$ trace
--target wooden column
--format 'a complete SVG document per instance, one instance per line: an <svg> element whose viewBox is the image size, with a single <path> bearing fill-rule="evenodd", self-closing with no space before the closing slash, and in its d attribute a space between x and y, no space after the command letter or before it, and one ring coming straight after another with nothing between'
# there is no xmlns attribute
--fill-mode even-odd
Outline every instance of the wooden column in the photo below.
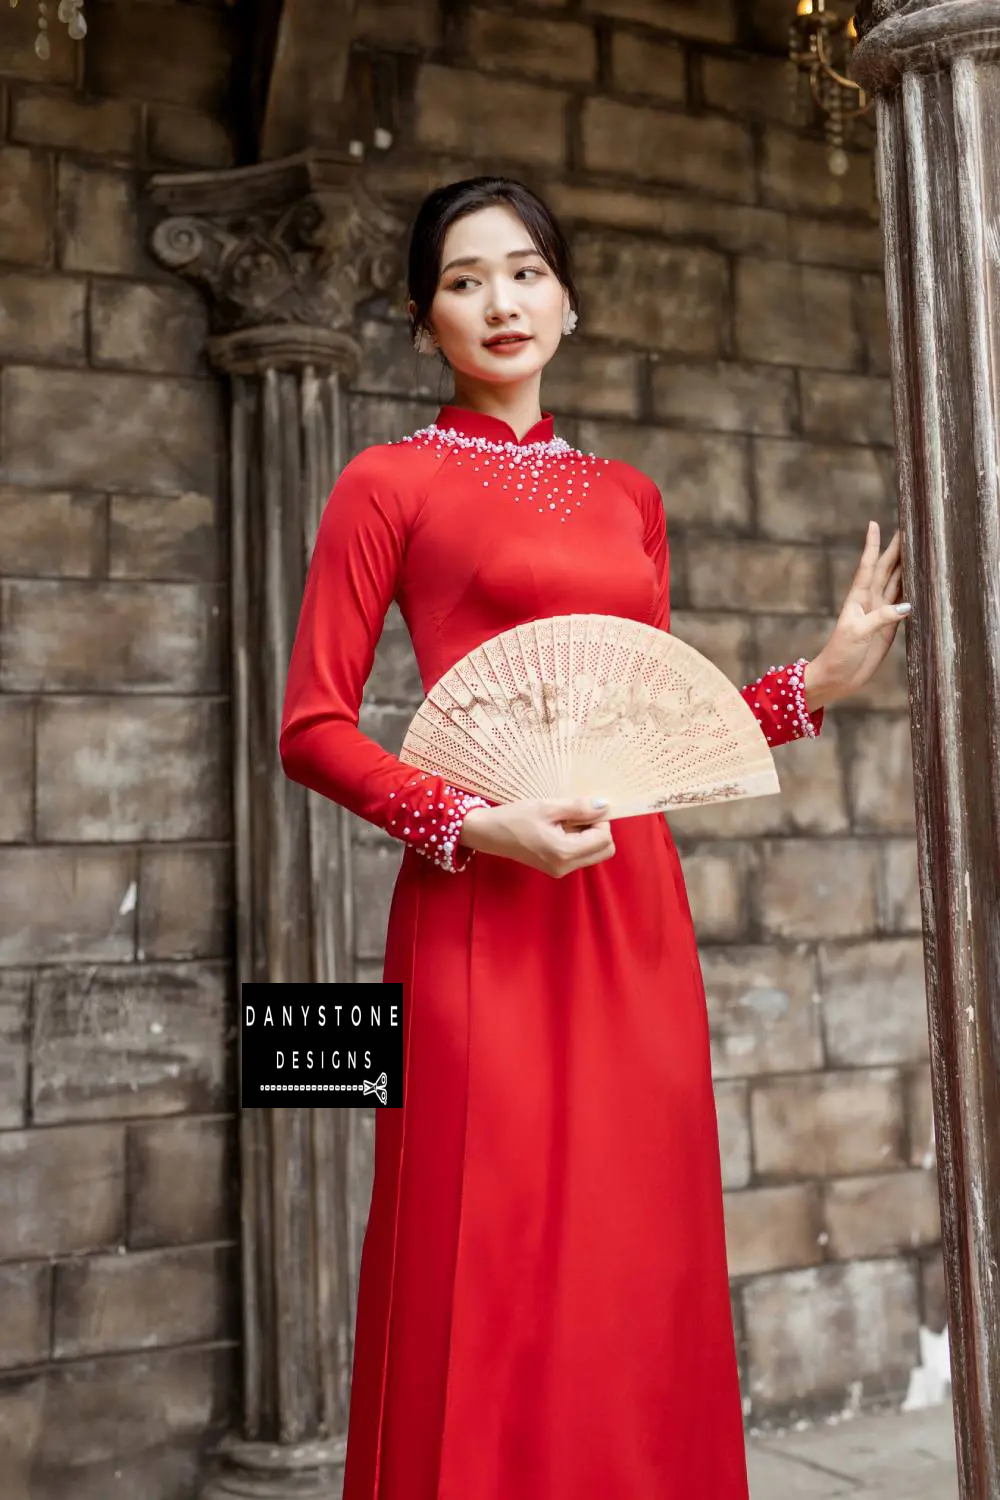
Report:
<svg viewBox="0 0 1000 1500"><path fill-rule="evenodd" d="M1000 489L1000 0L871 0L859 8L854 74L877 99L878 155L883 217L906 594L914 603L908 649L931 1056L962 1500L1000 1500Z"/></svg>
<svg viewBox="0 0 1000 1500"><path fill-rule="evenodd" d="M153 179L153 199L166 214L153 234L153 250L164 264L208 289L214 327L208 353L231 386L230 471L233 775L237 885L237 980L272 983L352 981L353 949L349 828L341 809L284 778L277 751L285 678L307 565L321 509L346 458L344 392L360 357L351 329L359 301L396 283L402 226L368 197L350 160L307 155L261 168ZM243 1109L240 1117L244 1405L242 1430L228 1437L201 1492L203 1500L340 1499L351 1365L357 1228L351 1189L356 1157L364 1148L357 1110Z"/></svg>

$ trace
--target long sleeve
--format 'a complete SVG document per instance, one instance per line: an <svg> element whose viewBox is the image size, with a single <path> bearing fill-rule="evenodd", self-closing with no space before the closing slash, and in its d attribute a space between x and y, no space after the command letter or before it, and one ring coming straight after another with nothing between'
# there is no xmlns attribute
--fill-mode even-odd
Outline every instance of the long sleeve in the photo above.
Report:
<svg viewBox="0 0 1000 1500"><path fill-rule="evenodd" d="M458 845L464 815L474 806L489 806L485 800L452 787L441 778L417 770L381 748L358 728L360 706L386 613L397 587L405 546L406 522L393 471L370 449L347 466L336 483L321 520L309 569L287 676L279 750L285 774L408 843L446 871L457 872L468 864L472 852Z"/></svg>

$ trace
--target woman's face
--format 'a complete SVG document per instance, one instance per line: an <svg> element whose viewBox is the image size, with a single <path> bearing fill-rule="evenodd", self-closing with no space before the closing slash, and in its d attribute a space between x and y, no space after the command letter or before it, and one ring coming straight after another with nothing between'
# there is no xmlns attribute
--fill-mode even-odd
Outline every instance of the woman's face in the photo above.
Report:
<svg viewBox="0 0 1000 1500"><path fill-rule="evenodd" d="M557 349L570 299L554 272L535 248L521 219L509 205L495 204L467 215L450 226L444 241L437 289L427 323L456 376L494 383L520 382L540 373Z"/></svg>

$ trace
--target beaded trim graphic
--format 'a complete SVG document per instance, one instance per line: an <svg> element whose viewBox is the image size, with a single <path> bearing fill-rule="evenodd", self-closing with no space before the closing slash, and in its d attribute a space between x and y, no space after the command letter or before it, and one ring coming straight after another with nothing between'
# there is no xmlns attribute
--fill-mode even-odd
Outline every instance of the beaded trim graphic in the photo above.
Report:
<svg viewBox="0 0 1000 1500"><path fill-rule="evenodd" d="M817 737L818 733L809 710L804 685L804 674L808 658L799 658L789 666L772 666L751 685L754 695L755 706L761 707L757 693L762 692L772 701L769 705L774 711L793 716L793 738ZM775 698L789 700L784 704L773 701Z"/></svg>

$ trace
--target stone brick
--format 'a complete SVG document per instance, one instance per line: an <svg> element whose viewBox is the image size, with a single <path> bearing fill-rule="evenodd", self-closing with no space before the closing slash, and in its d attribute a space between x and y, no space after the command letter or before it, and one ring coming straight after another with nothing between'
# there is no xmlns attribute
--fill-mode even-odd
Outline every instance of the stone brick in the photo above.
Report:
<svg viewBox="0 0 1000 1500"><path fill-rule="evenodd" d="M857 537L859 557L869 520L886 521L894 511L895 501L891 459L868 447L809 443L791 439L757 439L753 447L759 500L758 516L761 533L782 540Z"/></svg>
<svg viewBox="0 0 1000 1500"><path fill-rule="evenodd" d="M877 225L868 226L840 222L826 218L809 219L797 216L790 222L790 254L793 259L810 264L882 271L885 249L881 228Z"/></svg>
<svg viewBox="0 0 1000 1500"><path fill-rule="evenodd" d="M783 545L768 543L691 537L687 551L688 579L691 606L696 609L721 609L791 615L813 613L826 597L825 559L821 547Z"/></svg>
<svg viewBox="0 0 1000 1500"><path fill-rule="evenodd" d="M891 367L884 281L881 276L865 275L860 278L860 312L863 335L869 370L875 374L886 375L890 373Z"/></svg>
<svg viewBox="0 0 1000 1500"><path fill-rule="evenodd" d="M881 849L882 875L880 898L881 927L889 933L920 933L922 929L922 917L916 844L912 839L884 841Z"/></svg>
<svg viewBox="0 0 1000 1500"><path fill-rule="evenodd" d="M756 198L752 138L748 128L740 122L709 115L694 116L636 106L601 97L592 97L584 103L580 125L584 168L589 171L613 173L707 191L720 197L751 204Z"/></svg>
<svg viewBox="0 0 1000 1500"><path fill-rule="evenodd" d="M44 492L0 486L0 574L10 577L25 576L70 576L89 577L102 570L105 550L106 504L102 497Z"/></svg>
<svg viewBox="0 0 1000 1500"><path fill-rule="evenodd" d="M6 273L3 278L3 304L0 310L0 358L9 361L24 359L55 363L81 364L85 362L85 282L66 277L46 276L29 273Z"/></svg>
<svg viewBox="0 0 1000 1500"><path fill-rule="evenodd" d="M393 49L403 48L422 49L435 46L439 39L440 21L437 6L414 5L411 0L358 0L356 17L353 23L353 34L360 40L382 44ZM558 4L564 0L553 0Z"/></svg>
<svg viewBox="0 0 1000 1500"><path fill-rule="evenodd" d="M137 107L117 99L81 97L77 95L32 92L17 92L11 99L10 136L16 141L108 157L133 157L137 155L139 118Z"/></svg>
<svg viewBox="0 0 1000 1500"><path fill-rule="evenodd" d="M729 1272L731 1277L739 1277L816 1264L823 1258L818 1236L820 1215L817 1188L810 1183L726 1193L724 1201Z"/></svg>
<svg viewBox="0 0 1000 1500"><path fill-rule="evenodd" d="M748 1087L744 1081L721 1081L715 1084L715 1097L719 1136L723 1186L728 1190L745 1187L751 1179L751 1144L748 1105Z"/></svg>
<svg viewBox="0 0 1000 1500"><path fill-rule="evenodd" d="M837 1066L868 1066L878 1064L920 1062L928 1056L928 1043L922 945L917 938L821 947L819 951L823 1025L828 1063Z"/></svg>
<svg viewBox="0 0 1000 1500"><path fill-rule="evenodd" d="M412 704L415 708L423 699L422 685L407 628L398 607L394 604L389 608L384 629L377 647L372 672L365 690L365 696L374 701Z"/></svg>
<svg viewBox="0 0 1000 1500"><path fill-rule="evenodd" d="M849 170L843 177L836 177L828 169L828 146L823 141L785 129L769 129L764 132L761 183L764 202L791 211L836 209L876 219L877 204L871 156L853 151L848 151Z"/></svg>
<svg viewBox="0 0 1000 1500"><path fill-rule="evenodd" d="M671 611L671 633L707 657L735 684L742 685L750 632L748 621L732 615L693 614L683 611Z"/></svg>
<svg viewBox="0 0 1000 1500"><path fill-rule="evenodd" d="M613 86L617 90L630 96L643 95L674 103L684 103L687 92L686 65L684 50L675 43L617 30L611 36L611 66Z"/></svg>
<svg viewBox="0 0 1000 1500"><path fill-rule="evenodd" d="M859 841L799 839L768 842L761 851L761 866L754 887L763 929L769 935L793 940L866 936L875 932L877 915L877 846Z"/></svg>
<svg viewBox="0 0 1000 1500"><path fill-rule="evenodd" d="M364 734L371 738L382 748L394 755L398 755L413 712L411 707L402 708L372 703L367 695L363 700L359 720L359 726Z"/></svg>
<svg viewBox="0 0 1000 1500"><path fill-rule="evenodd" d="M917 1341L917 1297L914 1267L902 1261L888 1260L806 1269L761 1278L744 1287L742 1295L748 1344L751 1398L756 1413L784 1409L825 1397L842 1401L850 1386L859 1381L867 1394L904 1391L910 1371L920 1362Z"/></svg>
<svg viewBox="0 0 1000 1500"><path fill-rule="evenodd" d="M796 1072L822 1067L822 1045L818 1013L814 961L811 956L767 948L708 948L701 953L712 1046L713 1073L717 1077L747 1077L767 1073Z"/></svg>
<svg viewBox="0 0 1000 1500"><path fill-rule="evenodd" d="M566 224L586 224L627 230L652 231L667 238L699 241L711 247L728 252L744 254L771 254L787 257L789 250L788 215L748 205L721 202L663 188L654 192L637 187L629 190L554 182L546 187L546 199Z"/></svg>
<svg viewBox="0 0 1000 1500"><path fill-rule="evenodd" d="M823 1211L829 1257L839 1260L895 1254L936 1244L940 1237L937 1182L933 1171L917 1170L849 1179L826 1184L823 1195Z"/></svg>
<svg viewBox="0 0 1000 1500"><path fill-rule="evenodd" d="M98 960L130 960L134 957L135 853L130 850L101 850L26 847L0 849L0 965Z"/></svg>
<svg viewBox="0 0 1000 1500"><path fill-rule="evenodd" d="M383 954L391 897L403 850L395 843L391 846L355 847L353 858L357 957L371 959Z"/></svg>
<svg viewBox="0 0 1000 1500"><path fill-rule="evenodd" d="M800 376L802 404L803 430L808 436L892 447L894 442L893 414L890 384L886 378L804 371Z"/></svg>
<svg viewBox="0 0 1000 1500"><path fill-rule="evenodd" d="M230 850L223 848L189 848L161 847L140 852L139 876L137 958L142 959L185 959L225 957L229 949L229 931L232 902L232 876Z"/></svg>
<svg viewBox="0 0 1000 1500"><path fill-rule="evenodd" d="M48 265L52 258L54 230L52 172L48 157L19 147L0 147L0 242L3 246L3 260L17 264Z"/></svg>
<svg viewBox="0 0 1000 1500"><path fill-rule="evenodd" d="M576 267L582 290L587 297L587 332L659 350L712 355L720 353L726 338L727 261L713 251L681 247L616 234L582 231L575 238ZM607 295L609 285L617 288L614 298Z"/></svg>
<svg viewBox="0 0 1000 1500"><path fill-rule="evenodd" d="M562 166L565 156L564 94L526 82L485 78L477 72L430 64L421 67L415 95L416 144L432 150L466 153L478 157L552 167Z"/></svg>
<svg viewBox="0 0 1000 1500"><path fill-rule="evenodd" d="M538 18L518 19L509 15L473 8L468 15L466 36L469 55L482 72L518 72L537 76L558 82L585 83L595 79L597 63L596 37L591 27L575 22Z"/></svg>
<svg viewBox="0 0 1000 1500"><path fill-rule="evenodd" d="M25 971L0 971L0 1129L20 1129L26 1122L29 1030L31 992L31 974ZM4 1325L0 1313L0 1328Z"/></svg>
<svg viewBox="0 0 1000 1500"><path fill-rule="evenodd" d="M97 96L181 104L223 116L231 109L232 74L235 20L230 9L171 4L158 6L152 21L147 6L118 1L96 7L90 18L85 58L87 92Z"/></svg>
<svg viewBox="0 0 1000 1500"><path fill-rule="evenodd" d="M762 119L787 125L789 117L786 61L756 55L751 58L706 54L700 58L702 93L706 105L740 117Z"/></svg>
<svg viewBox="0 0 1000 1500"><path fill-rule="evenodd" d="M451 399L454 390L450 373L438 358L419 356L414 349L406 324L400 321L388 322L366 320L358 327L358 337L362 352L359 370L352 389L364 393L422 397L443 403Z"/></svg>
<svg viewBox="0 0 1000 1500"><path fill-rule="evenodd" d="M929 1065L911 1069L907 1072L904 1082L904 1094L908 1141L908 1159L911 1166L930 1170L935 1166L936 1156L935 1127L933 1113L933 1098Z"/></svg>
<svg viewBox="0 0 1000 1500"><path fill-rule="evenodd" d="M921 1306L921 1324L936 1334L941 1334L948 1325L948 1303L943 1258L938 1255L921 1263L920 1272Z"/></svg>
<svg viewBox="0 0 1000 1500"><path fill-rule="evenodd" d="M350 458L370 445L394 441L433 421L437 413L438 403L352 396L349 401Z"/></svg>
<svg viewBox="0 0 1000 1500"><path fill-rule="evenodd" d="M769 1180L828 1177L884 1170L904 1164L904 1127L901 1083L896 1070L868 1069L851 1072L816 1074L759 1081L752 1086L750 1103L756 1174Z"/></svg>
<svg viewBox="0 0 1000 1500"><path fill-rule="evenodd" d="M880 714L852 715L852 731L848 761L848 781L852 805L854 826L860 831L910 832L915 825L915 810L910 728L908 717Z"/></svg>
<svg viewBox="0 0 1000 1500"><path fill-rule="evenodd" d="M159 104L150 104L147 108L147 149L150 160L157 164L187 166L206 169L227 168L235 165L237 152L232 132L226 123L204 112Z"/></svg>
<svg viewBox="0 0 1000 1500"><path fill-rule="evenodd" d="M717 942L735 941L745 937L748 913L745 892L747 869L747 852L738 846L722 850L709 848L686 852L682 860L686 887L696 932L700 941Z"/></svg>
<svg viewBox="0 0 1000 1500"><path fill-rule="evenodd" d="M135 698L129 701L69 698L41 704L38 712L37 833L44 840L134 841L145 840L225 840L229 833L229 763L228 724L225 705L207 699Z"/></svg>
<svg viewBox="0 0 1000 1500"><path fill-rule="evenodd" d="M42 486L76 486L92 489L121 489L161 495L190 491L216 492L222 427L216 388L210 383L102 372L38 369L10 366L0 380L0 480ZM45 432L45 443L38 443L39 432Z"/></svg>
<svg viewBox="0 0 1000 1500"><path fill-rule="evenodd" d="M687 426L753 434L784 434L792 431L797 419L797 408L794 371L765 366L743 365L726 361L698 363L668 361L654 358L651 367L653 404L656 414L669 422Z"/></svg>
<svg viewBox="0 0 1000 1500"><path fill-rule="evenodd" d="M663 497L669 526L692 525L702 529L747 529L751 519L748 445L743 438L726 434L695 433L635 424L600 422L581 422L578 437L583 448L609 458L620 459L642 470L659 486Z"/></svg>
<svg viewBox="0 0 1000 1500"><path fill-rule="evenodd" d="M0 699L0 842L21 842L30 840L33 820L33 734L33 705L29 702Z"/></svg>
<svg viewBox="0 0 1000 1500"><path fill-rule="evenodd" d="M95 280L92 285L90 306L91 356L92 364L131 368L149 373L199 374L205 369L204 348L208 333L206 305L195 292L186 288L127 282Z"/></svg>
<svg viewBox="0 0 1000 1500"><path fill-rule="evenodd" d="M238 1174L237 1127L233 1120L176 1118L132 1125L129 1130L128 1169L128 1246L135 1248L225 1240L233 1236L238 1208Z"/></svg>
<svg viewBox="0 0 1000 1500"><path fill-rule="evenodd" d="M743 16L752 38L758 45L761 51L787 53L789 24L788 7L784 0L750 0L743 8Z"/></svg>
<svg viewBox="0 0 1000 1500"><path fill-rule="evenodd" d="M154 268L145 251L145 239L140 227L135 176L62 157L59 162L58 183L58 224L61 267L67 270L129 275L148 274Z"/></svg>
<svg viewBox="0 0 1000 1500"><path fill-rule="evenodd" d="M83 1126L0 1133L0 1258L7 1260L50 1257L114 1248L124 1237L124 1137L121 1125L96 1123Z"/></svg>
<svg viewBox="0 0 1000 1500"><path fill-rule="evenodd" d="M234 1296L238 1283L232 1250L216 1246L197 1246L81 1258L55 1266L53 1338L53 1356L64 1359L163 1347L175 1344L216 1341L234 1333Z"/></svg>
<svg viewBox="0 0 1000 1500"><path fill-rule="evenodd" d="M640 359L635 354L576 344L575 340L563 343L545 372L544 399L545 408L554 412L619 417L635 417L639 415L641 402L640 391L641 374Z"/></svg>
<svg viewBox="0 0 1000 1500"><path fill-rule="evenodd" d="M746 258L736 264L736 345L741 358L771 363L848 370L860 368L862 351L853 316L853 287L850 277L839 271Z"/></svg>
<svg viewBox="0 0 1000 1500"><path fill-rule="evenodd" d="M51 969L36 978L32 1054L33 1119L40 1123L113 1117L125 1118L189 1112L211 1112L225 1107L229 1077L229 1023L226 975L217 965L157 965Z"/></svg>
<svg viewBox="0 0 1000 1500"><path fill-rule="evenodd" d="M693 39L727 43L735 42L737 25L735 0L584 0L584 11L641 22Z"/></svg>
<svg viewBox="0 0 1000 1500"><path fill-rule="evenodd" d="M191 579L212 582L222 577L220 552L223 536L219 503L213 495L189 491L179 495L166 497L114 496L110 499L109 573L112 578Z"/></svg>
<svg viewBox="0 0 1000 1500"><path fill-rule="evenodd" d="M50 26L51 56L47 59L38 58L34 50L38 29L38 10L34 7L20 6L4 14L4 24L0 32L0 80L5 76L22 81L37 81L47 84L74 84L77 77L77 65L80 48L69 36L65 26Z"/></svg>
<svg viewBox="0 0 1000 1500"><path fill-rule="evenodd" d="M0 1266L0 1326L5 1331L0 1345L0 1370L43 1363L50 1357L50 1331L52 1315L52 1266L43 1263L31 1262L25 1264Z"/></svg>
<svg viewBox="0 0 1000 1500"><path fill-rule="evenodd" d="M222 617L218 591L198 584L23 580L0 584L0 608L2 612L0 687L6 691L62 691L219 692L223 679Z"/></svg>

